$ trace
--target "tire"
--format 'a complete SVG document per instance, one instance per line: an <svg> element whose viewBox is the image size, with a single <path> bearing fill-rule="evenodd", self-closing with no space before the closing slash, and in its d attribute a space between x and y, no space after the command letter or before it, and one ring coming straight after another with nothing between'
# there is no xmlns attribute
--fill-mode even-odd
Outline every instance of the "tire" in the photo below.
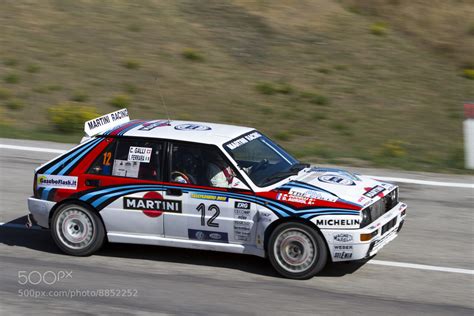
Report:
<svg viewBox="0 0 474 316"><path fill-rule="evenodd" d="M97 213L83 206L75 204L66 204L59 207L53 216L51 223L51 231L52 237L56 244L64 253L75 256L88 256L99 250L103 244L105 239L105 229L101 220Z"/></svg>
<svg viewBox="0 0 474 316"><path fill-rule="evenodd" d="M288 222L277 226L270 236L267 250L267 254L272 265L278 273L287 278L296 279L307 279L312 277L322 270L327 262L328 254L326 246L322 236L313 228L305 224L297 222Z"/></svg>

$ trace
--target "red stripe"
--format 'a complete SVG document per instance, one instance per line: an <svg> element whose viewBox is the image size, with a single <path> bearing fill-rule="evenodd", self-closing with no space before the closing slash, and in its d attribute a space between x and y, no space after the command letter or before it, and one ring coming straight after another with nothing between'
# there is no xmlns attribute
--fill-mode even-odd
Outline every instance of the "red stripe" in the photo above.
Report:
<svg viewBox="0 0 474 316"><path fill-rule="evenodd" d="M116 135L125 129L134 125L138 125L144 122L147 122L144 120L134 120L123 126L119 127L111 132L109 135Z"/></svg>

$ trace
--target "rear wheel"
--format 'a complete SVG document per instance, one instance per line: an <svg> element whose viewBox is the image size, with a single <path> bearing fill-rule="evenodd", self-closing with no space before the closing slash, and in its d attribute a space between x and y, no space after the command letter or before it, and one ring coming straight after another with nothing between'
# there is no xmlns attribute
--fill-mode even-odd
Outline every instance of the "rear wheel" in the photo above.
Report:
<svg viewBox="0 0 474 316"><path fill-rule="evenodd" d="M52 237L59 248L64 252L71 255L80 256L86 256L98 251L103 244L105 237L105 229L99 216L94 212L83 206L75 204L65 204L56 211L51 222L51 229Z"/></svg>
<svg viewBox="0 0 474 316"><path fill-rule="evenodd" d="M273 266L279 273L285 277L295 279L306 279L312 277L324 268L327 261L327 250L323 239L319 233L311 227L302 223L294 222L288 222L280 225L272 232L267 249L268 256Z"/></svg>

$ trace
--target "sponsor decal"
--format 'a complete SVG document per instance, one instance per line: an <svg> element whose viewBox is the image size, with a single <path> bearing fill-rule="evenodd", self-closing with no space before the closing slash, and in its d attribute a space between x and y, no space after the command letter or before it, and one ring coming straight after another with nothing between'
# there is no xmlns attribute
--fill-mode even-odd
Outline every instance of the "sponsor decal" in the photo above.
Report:
<svg viewBox="0 0 474 316"><path fill-rule="evenodd" d="M343 233L338 233L340 234L335 234L333 237L334 241L341 242L350 242L354 239L353 238L351 234Z"/></svg>
<svg viewBox="0 0 474 316"><path fill-rule="evenodd" d="M299 196L297 196L285 193L278 193L276 199L279 200L289 202L304 204L309 205L314 205L316 204L316 200L315 199Z"/></svg>
<svg viewBox="0 0 474 316"><path fill-rule="evenodd" d="M250 221L238 220L234 220L234 236L235 240L244 242L248 242L250 241L251 227L251 223Z"/></svg>
<svg viewBox="0 0 474 316"><path fill-rule="evenodd" d="M378 185L370 189L365 193L363 195L368 197L372 199L373 198L377 196L381 193L386 190L383 186Z"/></svg>
<svg viewBox="0 0 474 316"><path fill-rule="evenodd" d="M84 129L87 135L90 136L103 132L113 127L130 121L127 109L122 109L117 111L116 111L94 119L89 121L85 122L85 126Z"/></svg>
<svg viewBox="0 0 474 316"><path fill-rule="evenodd" d="M316 225L321 226L355 226L360 224L360 220L358 219L316 219Z"/></svg>
<svg viewBox="0 0 474 316"><path fill-rule="evenodd" d="M242 202L236 201L234 205L235 206L234 213L234 239L238 241L245 242L249 242L250 240L251 228L252 222L250 206L250 202Z"/></svg>
<svg viewBox="0 0 474 316"><path fill-rule="evenodd" d="M150 161L151 156L152 152L152 148L144 147L140 147L130 146L129 150L128 159L126 160L133 162L140 162L149 163Z"/></svg>
<svg viewBox="0 0 474 316"><path fill-rule="evenodd" d="M37 187L49 188L64 189L69 189L73 190L77 189L78 177L73 176L51 175L39 174L37 177Z"/></svg>
<svg viewBox="0 0 474 316"><path fill-rule="evenodd" d="M228 243L228 234L224 232L220 232L208 231L202 230L188 229L188 238L192 240L207 241L213 242Z"/></svg>
<svg viewBox="0 0 474 316"><path fill-rule="evenodd" d="M233 150L249 142L262 136L261 134L257 132L252 132L254 133L249 134L234 141L226 145L229 149Z"/></svg>
<svg viewBox="0 0 474 316"><path fill-rule="evenodd" d="M353 247L352 245L334 245L334 250L351 250L352 253Z"/></svg>
<svg viewBox="0 0 474 316"><path fill-rule="evenodd" d="M330 175L325 175L318 177L318 180L325 183L335 184L349 186L355 185L355 182L352 180L348 178L341 176L342 175L328 174Z"/></svg>
<svg viewBox="0 0 474 316"><path fill-rule="evenodd" d="M176 130L185 131L204 131L211 130L211 127L205 125L195 124L181 124L174 127Z"/></svg>
<svg viewBox="0 0 474 316"><path fill-rule="evenodd" d="M167 126L171 126L170 125L169 121L154 121L156 122L152 122L144 123L141 128L137 129L139 130L144 131L149 131L159 127Z"/></svg>
<svg viewBox="0 0 474 316"><path fill-rule="evenodd" d="M234 205L235 208L238 209L246 209L246 210L250 209L250 202L246 202L236 201Z"/></svg>
<svg viewBox="0 0 474 316"><path fill-rule="evenodd" d="M228 197L222 196L212 195L208 194L192 193L191 196L192 198L199 199L209 200L216 201L221 201L226 202L228 201Z"/></svg>
<svg viewBox="0 0 474 316"><path fill-rule="evenodd" d="M352 252L347 252L341 251L343 252L335 252L334 254L334 258L343 259L351 259L352 257Z"/></svg>
<svg viewBox="0 0 474 316"><path fill-rule="evenodd" d="M162 195L156 192L148 192L142 198L126 197L123 198L123 209L141 210L146 215L150 217L157 217L161 216L163 212L178 213L182 213L182 206L181 201L177 200L168 200L163 198Z"/></svg>
<svg viewBox="0 0 474 316"><path fill-rule="evenodd" d="M112 175L117 176L123 177L138 178L139 170L140 166L140 162L134 161L128 161L116 159L115 158L112 173Z"/></svg>
<svg viewBox="0 0 474 316"><path fill-rule="evenodd" d="M338 198L335 196L325 192L323 192L312 190L300 188L291 188L288 193L293 196L298 197L300 197L310 199L315 199L327 201L332 202L336 202Z"/></svg>

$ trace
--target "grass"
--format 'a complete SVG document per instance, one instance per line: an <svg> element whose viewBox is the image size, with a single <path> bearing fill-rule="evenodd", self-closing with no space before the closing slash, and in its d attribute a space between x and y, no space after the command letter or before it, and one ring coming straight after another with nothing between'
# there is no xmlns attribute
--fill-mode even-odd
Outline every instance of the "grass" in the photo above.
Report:
<svg viewBox="0 0 474 316"><path fill-rule="evenodd" d="M462 104L467 100L474 100L474 80L469 80L463 70L473 68L471 23L472 9L464 1L378 0L340 0L296 1L289 7L275 1L146 1L137 6L121 1L79 1L58 7L58 1L37 4L34 16L19 14L28 1L8 1L2 6L0 27L8 31L2 33L0 55L0 95L1 123L10 127L0 129L1 136L78 142L82 133L78 128L68 134L61 132L52 124L48 109L53 105L68 103L80 107L91 101L99 115L123 106L129 107L131 118L162 118L167 116L159 98L162 92L171 117L191 120L230 123L255 127L279 141L290 151L302 159L321 163L339 161L361 161L368 165L430 171L463 172ZM386 23L386 36L375 36L369 29L379 21ZM22 100L24 108L15 110L9 109L5 103L11 100ZM398 157L390 152L399 140L405 155ZM159 90L154 81L159 76ZM6 62L14 57L16 63Z"/></svg>

